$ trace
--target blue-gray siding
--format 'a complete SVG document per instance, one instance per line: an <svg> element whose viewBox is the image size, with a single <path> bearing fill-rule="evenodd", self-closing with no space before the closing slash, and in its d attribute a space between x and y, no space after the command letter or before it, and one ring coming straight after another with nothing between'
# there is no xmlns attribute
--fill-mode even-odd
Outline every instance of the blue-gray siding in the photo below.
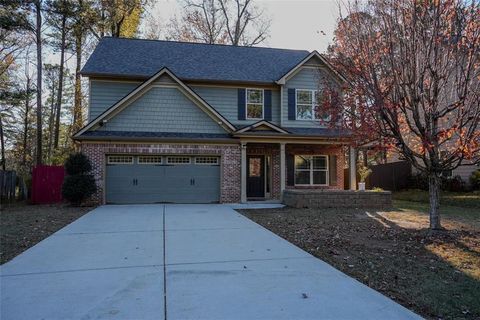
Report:
<svg viewBox="0 0 480 320"><path fill-rule="evenodd" d="M206 101L234 125L249 125L258 121L259 120L238 120L238 88L232 87L221 87L199 86L192 85L191 88ZM272 122L280 126L280 90L272 90Z"/></svg>
<svg viewBox="0 0 480 320"><path fill-rule="evenodd" d="M288 127L322 127L318 120L314 121L310 120L288 120L288 88L318 90L320 85L320 80L322 75L320 70L323 69L312 68L308 68L303 68L286 82L284 89L283 96L283 126Z"/></svg>
<svg viewBox="0 0 480 320"><path fill-rule="evenodd" d="M90 95L89 118L88 116L89 121L94 119L108 108L114 104L138 86L141 82L130 82L110 81L106 81L92 80L90 83Z"/></svg>
<svg viewBox="0 0 480 320"><path fill-rule="evenodd" d="M225 130L219 125L194 103L182 93L179 89L170 87L153 87L132 103L97 130L117 131L170 132L225 133Z"/></svg>

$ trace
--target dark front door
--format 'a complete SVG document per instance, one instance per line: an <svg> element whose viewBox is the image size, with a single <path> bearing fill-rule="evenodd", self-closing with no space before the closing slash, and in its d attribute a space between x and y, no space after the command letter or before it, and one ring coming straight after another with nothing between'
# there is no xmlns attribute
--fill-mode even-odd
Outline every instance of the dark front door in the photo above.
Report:
<svg viewBox="0 0 480 320"><path fill-rule="evenodd" d="M247 157L247 198L261 198L265 197L265 160L264 156L252 155Z"/></svg>

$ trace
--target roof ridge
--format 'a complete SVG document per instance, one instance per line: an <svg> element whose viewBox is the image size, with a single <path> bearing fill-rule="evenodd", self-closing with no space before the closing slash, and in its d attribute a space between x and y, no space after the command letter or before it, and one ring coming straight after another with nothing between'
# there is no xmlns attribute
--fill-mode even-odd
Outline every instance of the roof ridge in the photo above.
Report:
<svg viewBox="0 0 480 320"><path fill-rule="evenodd" d="M255 49L278 50L287 51L302 52L306 52L310 53L310 51L303 49L293 49L273 47L248 46L236 46L228 44L220 44L214 43L214 44L198 42L194 42L180 41L173 40L153 39L132 38L120 37L104 36L101 40L105 39L124 40L142 41L149 42L177 43L182 44L192 45L213 46L219 46L236 48L247 49Z"/></svg>

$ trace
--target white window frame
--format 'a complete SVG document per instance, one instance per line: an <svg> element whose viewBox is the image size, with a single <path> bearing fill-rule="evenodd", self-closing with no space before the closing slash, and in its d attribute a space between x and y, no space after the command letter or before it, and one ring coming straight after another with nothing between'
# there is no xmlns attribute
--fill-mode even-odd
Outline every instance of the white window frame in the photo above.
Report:
<svg viewBox="0 0 480 320"><path fill-rule="evenodd" d="M248 120L263 120L264 118L264 104L265 100L264 89L254 88L246 88L245 93L245 119ZM248 94L249 90L253 90L262 91L262 114L261 118L252 118L248 117L248 103L249 105L248 98ZM260 104L258 103L249 103L252 104Z"/></svg>
<svg viewBox="0 0 480 320"><path fill-rule="evenodd" d="M328 155L317 154L313 155L303 155L297 154L299 155L294 155L294 181L295 179L294 185L297 186L329 186L329 159ZM296 156L303 157L311 157L310 164L310 168L308 169L296 169L295 162L295 157L298 157ZM296 181L296 172L298 171L306 171L310 172L309 179L310 177L310 183L308 184L297 184ZM314 184L313 181L313 173L316 171L325 171L326 175L326 183L324 184ZM324 157L326 160L326 169L314 169L313 166L313 157Z"/></svg>
<svg viewBox="0 0 480 320"><path fill-rule="evenodd" d="M295 89L295 119L299 121L313 121L320 120L329 121L331 120L331 116L329 114L326 118L318 117L317 116L317 112L314 111L316 105L317 99L315 99L315 95L319 95L318 94L321 90L303 89ZM311 93L312 97L311 109L312 111L312 118L310 119L304 119L298 118L298 91L306 91ZM300 105L309 105L304 103L300 103Z"/></svg>
<svg viewBox="0 0 480 320"><path fill-rule="evenodd" d="M107 164L133 164L134 162L134 156L128 155L108 155L107 158ZM128 161L116 162L112 162L111 159L110 161L111 157L127 157L131 158L131 161L127 162Z"/></svg>
<svg viewBox="0 0 480 320"><path fill-rule="evenodd" d="M216 156L197 156L199 157L195 157L195 164L198 165L218 165L219 163L219 158ZM196 161L200 158L209 158L217 160L214 162L207 162L203 163L199 162Z"/></svg>
<svg viewBox="0 0 480 320"><path fill-rule="evenodd" d="M166 163L170 165L186 165L191 164L191 156L167 156L167 159ZM171 157L172 158L188 158L189 162L170 162Z"/></svg>
<svg viewBox="0 0 480 320"><path fill-rule="evenodd" d="M162 156L154 155L140 155L139 157L138 155L137 163L141 165L155 165L162 164L163 162ZM149 157L154 158L152 157L157 157L161 160L158 162L140 162L140 158L142 158L143 157Z"/></svg>

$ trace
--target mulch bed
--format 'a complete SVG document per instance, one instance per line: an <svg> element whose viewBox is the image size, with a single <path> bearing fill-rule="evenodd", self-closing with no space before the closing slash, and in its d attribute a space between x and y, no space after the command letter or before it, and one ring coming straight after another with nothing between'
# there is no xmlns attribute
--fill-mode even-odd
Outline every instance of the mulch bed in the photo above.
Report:
<svg viewBox="0 0 480 320"><path fill-rule="evenodd" d="M283 208L284 209L239 210L244 215L301 248L394 300L424 317L432 319L480 319L480 230L463 225L457 225L453 222L443 223L449 231L432 234L427 229L427 220L424 216L415 221L416 215L396 212L386 213L372 211L350 210L303 209ZM394 220L403 215L408 216L408 226L403 225Z"/></svg>
<svg viewBox="0 0 480 320"><path fill-rule="evenodd" d="M89 207L72 207L64 205L29 205L21 203L19 204L11 205L0 210L0 264L3 264L47 237L85 214L93 208Z"/></svg>

